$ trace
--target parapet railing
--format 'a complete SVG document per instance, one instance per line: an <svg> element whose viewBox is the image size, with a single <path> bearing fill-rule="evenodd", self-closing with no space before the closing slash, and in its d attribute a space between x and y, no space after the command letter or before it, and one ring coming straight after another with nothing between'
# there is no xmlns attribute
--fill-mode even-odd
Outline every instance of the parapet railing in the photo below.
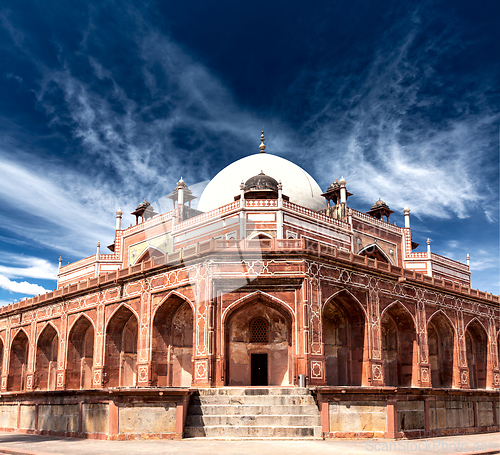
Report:
<svg viewBox="0 0 500 455"><path fill-rule="evenodd" d="M500 303L499 296L468 287L453 281L433 277L361 255L339 249L329 245L306 238L300 239L218 240L213 239L195 244L169 254L95 277L72 284L63 287L45 294L22 300L0 308L0 314L7 313L14 310L26 308L32 305L50 301L92 288L111 284L143 274L157 268L168 266L176 266L187 260L208 254L229 252L254 251L261 251L267 253L296 253L313 255L317 257L337 260L395 276L400 281L411 280L491 302Z"/></svg>

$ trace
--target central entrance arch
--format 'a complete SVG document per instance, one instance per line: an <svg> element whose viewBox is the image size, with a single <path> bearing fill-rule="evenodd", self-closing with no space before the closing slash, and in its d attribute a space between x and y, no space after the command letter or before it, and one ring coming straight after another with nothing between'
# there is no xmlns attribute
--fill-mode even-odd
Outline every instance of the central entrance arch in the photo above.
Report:
<svg viewBox="0 0 500 455"><path fill-rule="evenodd" d="M286 386L293 384L292 351L292 316L282 305L263 294L259 293L238 306L227 316L225 325L226 385L233 386Z"/></svg>

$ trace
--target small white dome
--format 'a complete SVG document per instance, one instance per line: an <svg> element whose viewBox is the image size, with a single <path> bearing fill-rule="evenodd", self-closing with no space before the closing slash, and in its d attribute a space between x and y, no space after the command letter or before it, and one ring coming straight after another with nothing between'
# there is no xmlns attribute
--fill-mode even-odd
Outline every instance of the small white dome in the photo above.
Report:
<svg viewBox="0 0 500 455"><path fill-rule="evenodd" d="M261 172L281 182L283 186L283 194L290 198L290 202L315 210L320 210L326 207L320 187L310 175L297 165L281 157L265 153L258 153L241 159L229 165L218 173L209 183L201 195L198 205L199 210L206 212L235 201L234 197L240 194L240 184Z"/></svg>

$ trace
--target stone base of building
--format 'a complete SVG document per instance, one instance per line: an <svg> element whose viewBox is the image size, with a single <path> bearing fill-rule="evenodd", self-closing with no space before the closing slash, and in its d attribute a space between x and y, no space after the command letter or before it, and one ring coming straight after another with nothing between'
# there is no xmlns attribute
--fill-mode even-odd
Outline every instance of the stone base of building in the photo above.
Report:
<svg viewBox="0 0 500 455"><path fill-rule="evenodd" d="M398 388L391 387L375 388L329 387L314 388L321 414L324 438L405 438L409 439L492 432L500 431L499 421L500 411L500 398L497 391L477 390Z"/></svg>
<svg viewBox="0 0 500 455"><path fill-rule="evenodd" d="M51 391L11 394L2 394L0 402L0 431L82 438L118 440L151 439L181 439L190 396L194 389L135 389L117 389L74 391Z"/></svg>
<svg viewBox="0 0 500 455"><path fill-rule="evenodd" d="M48 391L2 394L0 400L0 431L68 437L117 440L150 439L182 439L190 397L197 389L191 388L120 389L74 391ZM414 439L428 437L499 432L500 401L498 391L483 390L431 389L383 387L312 387L311 391L315 396L321 418L321 425L324 438L365 438Z"/></svg>

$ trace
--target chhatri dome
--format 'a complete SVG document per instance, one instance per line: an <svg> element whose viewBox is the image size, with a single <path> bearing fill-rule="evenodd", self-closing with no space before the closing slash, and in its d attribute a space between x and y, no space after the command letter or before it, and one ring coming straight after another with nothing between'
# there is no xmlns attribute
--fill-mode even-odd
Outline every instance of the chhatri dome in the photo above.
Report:
<svg viewBox="0 0 500 455"><path fill-rule="evenodd" d="M282 183L283 187L283 194L288 196L291 202L317 211L325 208L325 202L320 188L316 181L305 171L295 164L281 157L265 153L264 133L262 130L260 149L260 153L248 156L232 163L218 173L209 183L201 195L198 206L199 210L206 212L235 201L234 197L238 195L240 190L240 184L262 173Z"/></svg>

